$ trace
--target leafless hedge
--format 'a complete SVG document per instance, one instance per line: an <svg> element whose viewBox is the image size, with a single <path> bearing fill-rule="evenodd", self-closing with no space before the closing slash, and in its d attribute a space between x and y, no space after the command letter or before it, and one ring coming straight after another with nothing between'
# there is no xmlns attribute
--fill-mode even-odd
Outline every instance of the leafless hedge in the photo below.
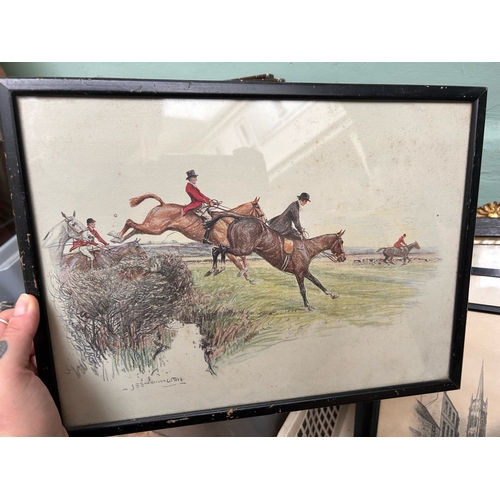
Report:
<svg viewBox="0 0 500 500"><path fill-rule="evenodd" d="M138 368L142 371L151 364L160 352L170 347L175 331L171 327L184 303L189 298L192 291L193 283L191 274L180 258L165 254L148 260L134 259L110 268L88 272L74 272L61 287L61 297L66 319L75 346L81 353L84 359L94 367L99 366L104 359L111 357L120 362L128 369Z"/></svg>
<svg viewBox="0 0 500 500"><path fill-rule="evenodd" d="M252 321L247 312L235 310L223 304L215 294L207 295L194 287L192 274L180 256L168 254L158 254L146 260L138 258L130 259L113 267L85 272L73 272L60 287L60 301L73 345L80 353L83 361L96 371L105 359L112 359L118 369L145 371L155 366L155 360L158 354L170 348L176 336L175 322L196 324L200 332L200 345L209 368L212 372L216 358L229 350L237 349L258 333L259 325Z"/></svg>

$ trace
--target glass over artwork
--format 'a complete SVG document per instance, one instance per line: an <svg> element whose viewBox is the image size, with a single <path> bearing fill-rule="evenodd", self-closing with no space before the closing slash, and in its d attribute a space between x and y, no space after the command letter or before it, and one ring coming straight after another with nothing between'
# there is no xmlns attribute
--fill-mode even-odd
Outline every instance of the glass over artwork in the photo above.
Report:
<svg viewBox="0 0 500 500"><path fill-rule="evenodd" d="M41 263L64 424L68 427L337 393L443 379L448 377L472 107L468 102L364 102L323 100L251 99L56 97L18 97L28 184Z"/></svg>

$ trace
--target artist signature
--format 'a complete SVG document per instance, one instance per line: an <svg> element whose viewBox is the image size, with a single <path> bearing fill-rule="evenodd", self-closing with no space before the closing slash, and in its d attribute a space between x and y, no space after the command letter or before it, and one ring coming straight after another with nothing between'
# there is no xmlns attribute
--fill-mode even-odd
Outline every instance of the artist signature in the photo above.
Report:
<svg viewBox="0 0 500 500"><path fill-rule="evenodd" d="M153 380L149 379L146 381L137 382L132 384L128 387L123 389L125 391L134 391L152 385L156 385L161 384L165 387L183 384L187 384L182 377L168 377L168 378L157 380Z"/></svg>

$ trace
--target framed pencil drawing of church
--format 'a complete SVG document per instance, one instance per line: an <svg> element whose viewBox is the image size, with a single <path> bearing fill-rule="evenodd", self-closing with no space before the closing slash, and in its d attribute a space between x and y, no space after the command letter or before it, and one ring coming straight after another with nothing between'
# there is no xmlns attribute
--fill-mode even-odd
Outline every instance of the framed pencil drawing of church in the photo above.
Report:
<svg viewBox="0 0 500 500"><path fill-rule="evenodd" d="M457 389L460 384L470 270L487 89L464 87L387 86L266 82L205 82L78 79L0 80L0 113L26 289L40 299L42 319L36 347L40 375L57 400L66 427L71 435L105 435Z"/></svg>
<svg viewBox="0 0 500 500"><path fill-rule="evenodd" d="M377 435L385 437L500 437L500 426L497 382L498 378L499 354L497 336L499 332L500 322L498 315L470 311L468 319L462 382L460 391L434 393L390 400L381 402L378 418Z"/></svg>

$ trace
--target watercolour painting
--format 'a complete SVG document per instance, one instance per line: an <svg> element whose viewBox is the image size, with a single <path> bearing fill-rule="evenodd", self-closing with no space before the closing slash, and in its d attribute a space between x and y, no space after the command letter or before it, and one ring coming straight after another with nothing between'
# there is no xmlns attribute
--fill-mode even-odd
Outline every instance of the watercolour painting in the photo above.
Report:
<svg viewBox="0 0 500 500"><path fill-rule="evenodd" d="M467 197L473 105L469 102L323 100L167 97L19 96L17 102L26 176L63 420L69 429L167 415L194 414L212 409L254 405L447 379L454 327L457 270L460 266L464 201ZM292 233L280 234L272 221L283 212ZM205 203L200 207L189 205L201 195Z"/></svg>

